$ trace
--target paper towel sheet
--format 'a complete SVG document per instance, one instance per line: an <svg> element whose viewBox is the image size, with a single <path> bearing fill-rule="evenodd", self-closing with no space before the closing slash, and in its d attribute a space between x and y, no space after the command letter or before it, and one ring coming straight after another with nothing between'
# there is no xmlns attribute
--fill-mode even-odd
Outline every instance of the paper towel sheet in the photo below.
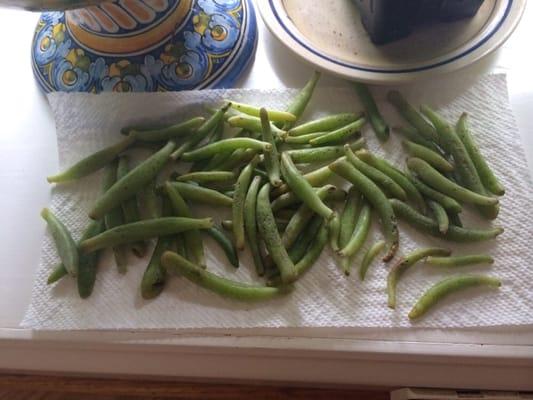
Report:
<svg viewBox="0 0 533 400"><path fill-rule="evenodd" d="M524 154L507 95L505 75L494 75L481 78L476 84L457 95L457 88L444 87L435 82L420 86L407 86L400 89L414 104L429 103L454 122L464 110L470 112L472 129L483 153L505 185L507 192L501 203L501 214L493 224L505 227L505 233L495 240L479 244L462 244L448 243L417 233L402 222L399 256L419 247L437 245L453 248L455 254L484 252L492 254L496 260L493 266L465 268L461 271L485 273L502 278L503 284L500 290L475 289L449 298L421 320L411 324L406 315L418 297L431 285L454 271L418 264L405 274L398 286L397 310L386 307L386 276L389 267L380 261L373 264L364 283L359 282L356 272L347 278L340 271L335 259L328 249L309 273L300 280L291 294L268 302L249 304L224 299L183 279L172 277L163 294L155 300L145 301L140 297L139 283L148 260L132 259L127 276L119 275L108 253L100 265L94 292L88 300L78 298L74 279L65 279L52 287L46 285L47 276L59 259L48 233L43 240L41 263L35 280L31 303L21 326L38 329L136 329L332 327L433 328L454 327L513 326L533 324L533 226L529 220L533 204L532 187ZM215 104L225 98L283 109L297 91L287 90L230 90L153 94L53 94L48 97L56 119L60 167L67 166L81 157L119 140L120 127L146 121L173 122L185 115L200 113L205 102ZM87 221L87 213L99 190L100 173L73 184L54 187L50 206L78 238ZM348 84L346 88L318 88L304 118L313 118L329 112L344 112L362 109ZM236 271L227 265L224 256L210 240L206 239L209 269L241 281L256 281L248 252L241 255L241 267ZM384 155L399 166L403 166L405 155L395 134L383 147L376 141L369 127L363 131L370 149ZM402 122L385 100L386 89L376 89L375 93L386 119L394 125ZM462 217L466 225L482 227L490 225L467 209ZM219 220L229 215L228 211L215 208L195 209L197 215L210 215ZM376 222L365 248L382 237ZM354 272L360 261L360 257L355 261Z"/></svg>

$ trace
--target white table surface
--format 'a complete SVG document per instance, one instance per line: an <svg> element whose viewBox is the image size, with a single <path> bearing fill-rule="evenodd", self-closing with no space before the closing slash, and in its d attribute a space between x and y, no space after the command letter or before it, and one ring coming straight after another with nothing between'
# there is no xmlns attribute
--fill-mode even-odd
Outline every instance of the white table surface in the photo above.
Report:
<svg viewBox="0 0 533 400"><path fill-rule="evenodd" d="M0 65L0 114L2 121L0 132L0 207L1 213L0 242L0 369L155 375L350 383L390 385L412 384L441 386L533 389L533 333L531 329L514 330L512 334L499 329L456 331L386 331L364 330L353 332L316 330L296 339L301 333L277 335L267 332L248 337L235 332L231 335L222 335L218 332L158 333L126 332L34 333L17 328L30 299L33 276L38 265L40 244L45 228L38 211L49 202L50 189L44 177L57 170L57 160L54 122L45 98L40 92L33 78L30 60L30 44L38 15L21 11L0 9L0 40L2 44L2 61ZM533 8L529 5L516 32L500 50L476 64L453 74L439 78L453 83L474 79L480 73L507 72L512 106L520 129L530 169L533 173L533 63L530 52L533 35ZM254 88L301 87L313 69L291 54L269 33L258 16L260 40L254 61L237 86ZM344 86L344 81L325 75L320 85ZM230 355L233 368L224 368L222 358ZM462 366L451 366L461 357ZM314 368L307 367L312 360L316 363ZM399 367L398 361L411 363ZM487 373L498 377L488 379Z"/></svg>

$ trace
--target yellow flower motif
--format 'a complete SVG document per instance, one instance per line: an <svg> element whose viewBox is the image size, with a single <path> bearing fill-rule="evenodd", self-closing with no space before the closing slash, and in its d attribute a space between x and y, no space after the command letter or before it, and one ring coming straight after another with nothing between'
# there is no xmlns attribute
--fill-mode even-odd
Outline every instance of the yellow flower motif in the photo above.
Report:
<svg viewBox="0 0 533 400"><path fill-rule="evenodd" d="M170 43L166 45L165 44L164 50L160 55L160 60L165 64L170 64L176 60L176 59L172 53L173 49L173 45Z"/></svg>
<svg viewBox="0 0 533 400"><path fill-rule="evenodd" d="M56 43L60 43L64 41L65 33L65 24L63 23L59 23L52 28L52 36Z"/></svg>
<svg viewBox="0 0 533 400"><path fill-rule="evenodd" d="M82 51L84 50L76 49L71 49L65 58L72 64L74 65L78 57L78 51Z"/></svg>
<svg viewBox="0 0 533 400"><path fill-rule="evenodd" d="M130 65L130 62L127 60L121 60L117 62L110 65L109 70L109 76L113 77L116 76L121 77L123 69L124 69Z"/></svg>
<svg viewBox="0 0 533 400"><path fill-rule="evenodd" d="M203 35L206 29L208 28L211 17L207 14L205 12L201 11L199 14L194 16L192 21L194 26L195 31L199 33L201 35Z"/></svg>
<svg viewBox="0 0 533 400"><path fill-rule="evenodd" d="M160 56L160 60L165 64L171 64L178 61L181 56L186 50L182 42L172 43L165 46L164 51Z"/></svg>
<svg viewBox="0 0 533 400"><path fill-rule="evenodd" d="M71 49L65 58L67 60L74 66L84 71L88 71L90 64L90 57L86 56L83 49Z"/></svg>
<svg viewBox="0 0 533 400"><path fill-rule="evenodd" d="M176 60L173 56L167 53L162 53L160 56L161 62L162 60L164 64L170 64Z"/></svg>

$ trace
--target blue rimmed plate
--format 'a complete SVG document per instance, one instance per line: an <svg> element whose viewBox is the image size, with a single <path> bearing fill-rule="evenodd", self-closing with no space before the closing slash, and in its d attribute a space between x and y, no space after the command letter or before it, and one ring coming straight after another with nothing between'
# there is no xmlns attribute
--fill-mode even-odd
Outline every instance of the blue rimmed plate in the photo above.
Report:
<svg viewBox="0 0 533 400"><path fill-rule="evenodd" d="M526 0L485 0L475 18L444 24L437 24L422 28L406 38L383 46L376 46L372 44L360 21L358 12L352 1L344 0L257 0L257 4L264 20L271 32L285 45L297 55L319 68L349 79L381 84L408 82L418 78L445 72L450 72L466 66L480 59L496 49L505 42L519 22L526 5Z"/></svg>

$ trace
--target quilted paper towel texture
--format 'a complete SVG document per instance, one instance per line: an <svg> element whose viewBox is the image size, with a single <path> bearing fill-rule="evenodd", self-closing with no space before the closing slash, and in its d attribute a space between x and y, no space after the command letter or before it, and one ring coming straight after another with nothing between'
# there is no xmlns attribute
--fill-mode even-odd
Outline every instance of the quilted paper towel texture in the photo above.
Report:
<svg viewBox="0 0 533 400"><path fill-rule="evenodd" d="M438 81L416 86L402 87L402 91L414 104L429 103L454 122L464 110L470 112L472 129L483 152L508 190L501 202L501 214L493 224L505 226L505 233L496 240L479 244L447 243L418 233L401 222L400 255L422 246L436 245L453 248L455 254L486 252L492 254L496 260L493 266L464 268L463 272L479 272L501 277L503 284L501 290L471 290L448 299L425 318L412 325L406 314L424 290L453 271L418 264L405 274L398 287L398 308L394 311L386 307L386 275L389 266L379 262L373 264L364 283L359 282L356 272L346 279L329 250L325 251L313 269L300 280L291 294L265 303L247 304L224 299L177 277L172 277L164 293L155 300L145 301L140 297L139 284L148 259L139 260L132 257L128 274L119 275L109 254L102 259L93 295L87 300L80 300L73 280L65 279L54 287L46 286L46 278L58 260L50 235L46 234L43 241L41 262L35 281L31 302L21 326L37 329L146 329L292 327L450 327L515 326L533 323L533 229L526 218L533 206L532 186L519 134L508 102L505 75L491 75L483 78L465 91L439 85ZM291 89L278 90L224 90L183 93L124 95L52 94L49 98L56 120L60 167L67 166L81 157L118 140L120 127L145 121L174 122L183 116L203 112L203 103L217 104L224 98L283 109L297 91ZM100 173L76 183L52 188L51 208L72 230L77 238L87 222L87 213L99 191ZM318 88L306 115L307 120L327 113L360 110L359 102L350 88ZM208 269L238 280L248 282L257 281L248 252L241 254L241 267L237 270L228 266L224 256L207 237ZM376 141L369 127L362 132L371 150L386 156L392 162L403 167L405 155L396 134L383 146ZM376 89L376 96L386 118L394 125L402 122L385 100L385 89ZM218 220L229 216L228 210L213 208L197 208L196 215L212 215ZM470 211L462 217L467 226L489 226ZM376 221L365 248L382 237ZM355 261L354 272L360 261L359 256Z"/></svg>

